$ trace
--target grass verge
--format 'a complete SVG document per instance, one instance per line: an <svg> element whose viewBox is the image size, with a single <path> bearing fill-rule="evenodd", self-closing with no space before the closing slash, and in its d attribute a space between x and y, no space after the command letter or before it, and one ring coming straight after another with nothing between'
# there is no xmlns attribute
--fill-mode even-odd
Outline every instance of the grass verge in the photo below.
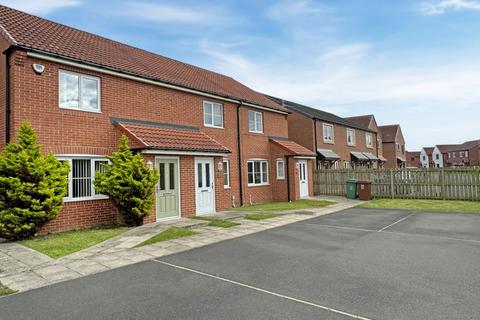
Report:
<svg viewBox="0 0 480 320"><path fill-rule="evenodd" d="M231 221L225 220L209 217L200 217L196 216L198 217L192 217L192 219L200 220L209 221L208 226L226 228L228 228L240 225L240 223Z"/></svg>
<svg viewBox="0 0 480 320"><path fill-rule="evenodd" d="M16 292L16 291L13 290L5 286L0 282L0 296L4 296L12 294Z"/></svg>
<svg viewBox="0 0 480 320"><path fill-rule="evenodd" d="M19 243L25 246L45 254L55 259L65 256L84 249L95 245L108 239L118 235L128 230L128 227L110 226L100 226L89 229L75 230L50 235L42 236L32 239L20 241Z"/></svg>
<svg viewBox="0 0 480 320"><path fill-rule="evenodd" d="M375 199L359 206L361 208L368 208L401 209L416 211L442 212L461 213L480 213L480 202L449 200L427 200L405 199Z"/></svg>
<svg viewBox="0 0 480 320"><path fill-rule="evenodd" d="M185 228L171 227L143 242L137 245L136 247L142 247L140 246L150 245L158 242L176 239L191 236L196 234L198 233L190 229Z"/></svg>
<svg viewBox="0 0 480 320"><path fill-rule="evenodd" d="M336 203L332 201L323 200L319 200L303 199L299 200L290 202L273 202L255 205L233 208L230 210L241 211L276 211L291 210L313 208L318 208L325 207Z"/></svg>
<svg viewBox="0 0 480 320"><path fill-rule="evenodd" d="M244 216L244 219L251 220L261 220L273 218L280 216L283 216L284 214L263 213L255 213L253 214L248 214Z"/></svg>

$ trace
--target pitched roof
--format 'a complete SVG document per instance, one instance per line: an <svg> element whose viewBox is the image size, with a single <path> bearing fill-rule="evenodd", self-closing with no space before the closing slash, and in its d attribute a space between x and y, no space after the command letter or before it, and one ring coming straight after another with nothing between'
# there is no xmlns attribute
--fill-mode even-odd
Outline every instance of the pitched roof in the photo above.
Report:
<svg viewBox="0 0 480 320"><path fill-rule="evenodd" d="M380 126L378 127L380 132L382 136L382 141L385 142L395 142L397 133L400 127L400 125L396 124L394 125L390 125Z"/></svg>
<svg viewBox="0 0 480 320"><path fill-rule="evenodd" d="M304 156L316 156L316 154L312 151L300 145L293 141L282 138L270 137L269 140L278 145L289 152L291 155Z"/></svg>
<svg viewBox="0 0 480 320"><path fill-rule="evenodd" d="M112 122L132 138L140 145L142 149L148 149L174 151L207 152L218 153L230 153L231 151L227 148L195 127L177 126L173 125L142 121L125 119L120 119L112 118Z"/></svg>
<svg viewBox="0 0 480 320"><path fill-rule="evenodd" d="M346 117L345 119L349 121L357 124L363 127L369 128L369 126L374 115L362 115L360 116Z"/></svg>
<svg viewBox="0 0 480 320"><path fill-rule="evenodd" d="M357 129L365 131L374 132L367 127L362 126L334 114L317 109L297 103L276 97L265 95L274 101L279 104L293 111L297 111L307 117L341 125L348 127Z"/></svg>
<svg viewBox="0 0 480 320"><path fill-rule="evenodd" d="M450 151L453 151L458 149L459 145L454 145L450 144L452 145L436 145L436 146L439 150L442 153L446 153Z"/></svg>
<svg viewBox="0 0 480 320"><path fill-rule="evenodd" d="M0 5L0 32L10 45L70 59L86 64L98 66L112 70L153 80L216 95L281 111L286 111L285 109L263 95L249 88L230 77L175 60L70 27Z"/></svg>
<svg viewBox="0 0 480 320"><path fill-rule="evenodd" d="M429 154L429 156L433 154L434 147L425 147L423 148L427 154L428 156Z"/></svg>

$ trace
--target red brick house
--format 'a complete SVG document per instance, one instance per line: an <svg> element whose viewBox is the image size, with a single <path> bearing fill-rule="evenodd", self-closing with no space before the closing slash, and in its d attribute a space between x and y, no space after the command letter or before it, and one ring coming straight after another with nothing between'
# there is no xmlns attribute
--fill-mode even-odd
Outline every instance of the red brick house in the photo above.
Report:
<svg viewBox="0 0 480 320"><path fill-rule="evenodd" d="M292 112L288 117L288 123L289 139L296 142L309 150L317 153L317 169L328 168L372 167L377 167L379 162L377 146L377 136L375 132L367 127L362 126L330 113L293 102L273 97L269 97L274 101L282 105Z"/></svg>
<svg viewBox="0 0 480 320"><path fill-rule="evenodd" d="M406 151L406 159L407 163L406 165L407 167L416 168L421 168L422 166L421 157L421 153L420 151L414 152L410 151Z"/></svg>
<svg viewBox="0 0 480 320"><path fill-rule="evenodd" d="M479 160L480 140L474 140L472 141L467 141L462 144L454 145L437 145L434 149L433 154L433 158L435 162L435 167L458 167L479 166L480 164Z"/></svg>
<svg viewBox="0 0 480 320"><path fill-rule="evenodd" d="M146 218L145 222L209 213L240 205L278 200L293 200L313 195L312 176L314 153L288 139L287 109L227 76L206 70L15 10L0 5L0 44L3 54L0 64L0 149L17 136L20 124L26 120L34 127L45 152L51 152L71 165L69 192L64 201L64 207L59 216L44 227L43 232L57 231L116 221L118 213L107 196L95 193L93 182L96 172L107 155L115 150L121 133L129 136L131 148L142 153L147 164L158 169L161 176L155 192L156 204L152 214Z"/></svg>
<svg viewBox="0 0 480 320"><path fill-rule="evenodd" d="M383 150L383 154L387 161L384 167L387 168L398 168L406 166L406 158L405 141L400 125L397 124L393 125L379 126L379 131L382 137Z"/></svg>

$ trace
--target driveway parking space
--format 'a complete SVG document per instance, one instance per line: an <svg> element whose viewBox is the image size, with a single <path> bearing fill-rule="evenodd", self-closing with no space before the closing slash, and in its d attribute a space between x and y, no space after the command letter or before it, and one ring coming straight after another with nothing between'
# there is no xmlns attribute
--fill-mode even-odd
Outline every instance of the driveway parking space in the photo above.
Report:
<svg viewBox="0 0 480 320"><path fill-rule="evenodd" d="M477 269L480 264L480 215L414 213L397 210L350 209L341 212L304 221L119 269L1 299L2 319L34 318L39 319L175 319L446 319L480 319L480 274Z"/></svg>

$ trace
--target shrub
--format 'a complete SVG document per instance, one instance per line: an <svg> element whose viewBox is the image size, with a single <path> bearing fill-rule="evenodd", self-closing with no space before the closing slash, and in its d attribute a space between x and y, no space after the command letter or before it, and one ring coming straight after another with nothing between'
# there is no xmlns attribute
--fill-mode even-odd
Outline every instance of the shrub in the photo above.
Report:
<svg viewBox="0 0 480 320"><path fill-rule="evenodd" d="M63 198L67 192L69 165L58 160L51 154L44 156L41 152L41 148L36 142L36 133L25 121L20 128L18 141L7 144L6 148L0 155L0 236L10 240L17 240L33 236L43 224L57 216L61 209Z"/></svg>
<svg viewBox="0 0 480 320"><path fill-rule="evenodd" d="M119 211L125 217L125 222L129 225L141 225L144 217L150 213L154 201L153 192L159 177L156 170L150 170L144 162L143 158L140 154L132 152L128 146L128 139L124 134L121 138L118 150L108 157L111 163L103 166L104 172L98 172L94 182L96 190L103 194L110 196L115 203Z"/></svg>

